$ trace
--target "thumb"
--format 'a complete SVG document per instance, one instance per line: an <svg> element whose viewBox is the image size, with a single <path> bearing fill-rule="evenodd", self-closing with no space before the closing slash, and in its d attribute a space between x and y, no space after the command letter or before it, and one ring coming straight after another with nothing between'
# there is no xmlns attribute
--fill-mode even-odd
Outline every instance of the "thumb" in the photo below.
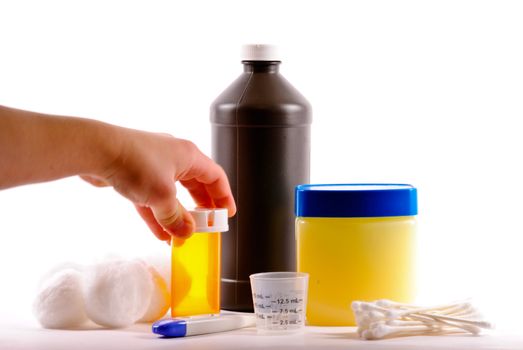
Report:
<svg viewBox="0 0 523 350"><path fill-rule="evenodd" d="M169 233L174 236L182 238L187 238L193 233L195 224L191 215L183 206L174 195L171 199L150 207L157 222Z"/></svg>

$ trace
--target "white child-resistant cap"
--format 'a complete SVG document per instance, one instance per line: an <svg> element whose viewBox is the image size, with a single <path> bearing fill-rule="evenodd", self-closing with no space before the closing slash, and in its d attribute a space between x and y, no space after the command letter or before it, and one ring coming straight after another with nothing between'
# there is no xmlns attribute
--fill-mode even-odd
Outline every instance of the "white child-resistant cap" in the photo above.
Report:
<svg viewBox="0 0 523 350"><path fill-rule="evenodd" d="M241 57L242 61L281 61L280 54L277 45L259 44L249 44L247 45L243 45L241 51Z"/></svg>
<svg viewBox="0 0 523 350"><path fill-rule="evenodd" d="M224 232L228 231L228 213L227 209L217 208L197 208L188 212L193 216L195 223L195 232Z"/></svg>

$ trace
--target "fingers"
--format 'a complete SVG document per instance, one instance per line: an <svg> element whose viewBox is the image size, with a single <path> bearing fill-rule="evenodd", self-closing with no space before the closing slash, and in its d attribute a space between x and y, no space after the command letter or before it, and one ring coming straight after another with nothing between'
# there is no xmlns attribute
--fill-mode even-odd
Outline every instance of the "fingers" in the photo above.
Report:
<svg viewBox="0 0 523 350"><path fill-rule="evenodd" d="M219 179L214 182L205 185L207 191L212 198L217 207L222 208L227 208L229 217L235 216L236 212L236 206L227 178L224 173L224 178Z"/></svg>
<svg viewBox="0 0 523 350"><path fill-rule="evenodd" d="M158 239L168 241L172 236L183 238L189 237L194 232L195 224L190 213L181 205L176 197L176 181L180 181L188 190L199 207L213 207L227 208L230 217L235 214L236 208L229 183L223 169L200 151L194 144L189 141L174 138L170 136L138 132L133 137L132 147L128 146L119 166L107 179L117 191L135 203L138 212L150 229ZM85 180L95 185L105 184L90 176L83 176Z"/></svg>
<svg viewBox="0 0 523 350"><path fill-rule="evenodd" d="M176 197L176 191L174 181L168 189L165 189L149 199L149 206L157 223L169 233L174 236L185 238L190 236L193 233L195 224L191 215L181 204Z"/></svg>
<svg viewBox="0 0 523 350"><path fill-rule="evenodd" d="M164 186L160 186L151 191L147 206L135 204L138 212L151 230L160 240L169 240L171 236L183 238L187 238L193 233L195 226L194 221L190 213L181 205L176 197L176 190L174 181Z"/></svg>
<svg viewBox="0 0 523 350"><path fill-rule="evenodd" d="M135 205L137 211L149 228L158 239L164 241L169 241L171 238L171 234L164 230L164 229L156 220L153 213L150 208L142 206Z"/></svg>
<svg viewBox="0 0 523 350"><path fill-rule="evenodd" d="M213 200L210 196L204 184L201 183L194 179L190 180L181 180L180 183L188 190L196 204L197 207L206 208L212 208L217 207Z"/></svg>
<svg viewBox="0 0 523 350"><path fill-rule="evenodd" d="M230 218L236 213L236 207L229 183L226 175L222 168L209 158L202 153L198 151L190 169L184 173L183 177L178 180L188 189L197 204L203 203L202 207L213 203L215 207L227 208Z"/></svg>

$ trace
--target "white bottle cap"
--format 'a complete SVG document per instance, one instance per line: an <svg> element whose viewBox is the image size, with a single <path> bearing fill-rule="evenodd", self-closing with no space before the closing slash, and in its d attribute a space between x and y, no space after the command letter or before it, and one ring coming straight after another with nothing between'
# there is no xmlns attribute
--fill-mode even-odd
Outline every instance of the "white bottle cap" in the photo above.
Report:
<svg viewBox="0 0 523 350"><path fill-rule="evenodd" d="M223 232L228 231L228 213L227 209L215 208L197 208L188 212L193 216L195 223L195 232Z"/></svg>
<svg viewBox="0 0 523 350"><path fill-rule="evenodd" d="M281 59L277 45L257 44L251 44L247 45L242 45L241 56L242 61L281 61Z"/></svg>

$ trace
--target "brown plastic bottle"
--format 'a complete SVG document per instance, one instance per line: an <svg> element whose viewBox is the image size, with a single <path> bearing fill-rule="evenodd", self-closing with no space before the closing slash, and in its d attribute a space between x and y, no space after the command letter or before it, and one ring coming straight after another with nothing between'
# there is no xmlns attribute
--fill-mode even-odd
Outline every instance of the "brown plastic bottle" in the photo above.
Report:
<svg viewBox="0 0 523 350"><path fill-rule="evenodd" d="M310 128L312 117L310 104L279 72L280 61L271 45L248 45L244 47L243 60L244 71L211 105L212 143L212 158L223 167L229 179L238 210L236 216L229 221L230 230L222 238L221 308L226 310L253 311L249 275L260 272L296 270L294 223L294 187L309 182L310 166Z"/></svg>

